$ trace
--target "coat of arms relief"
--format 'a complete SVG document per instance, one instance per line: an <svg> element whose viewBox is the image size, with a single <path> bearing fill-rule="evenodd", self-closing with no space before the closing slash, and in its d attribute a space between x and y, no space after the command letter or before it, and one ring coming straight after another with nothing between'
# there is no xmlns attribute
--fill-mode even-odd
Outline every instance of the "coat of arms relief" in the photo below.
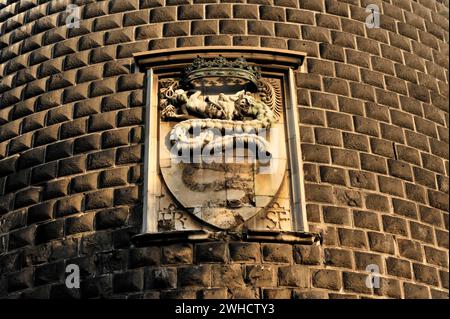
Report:
<svg viewBox="0 0 450 319"><path fill-rule="evenodd" d="M166 76L158 78L158 108L159 116L158 149L159 167L158 176L160 188L157 206L159 232L187 230L226 231L239 231L246 229L292 231L291 220L290 178L285 130L285 97L283 91L283 81L275 75L262 74L258 67L250 64L243 58L229 59L220 56L208 59L197 58L179 74Z"/></svg>

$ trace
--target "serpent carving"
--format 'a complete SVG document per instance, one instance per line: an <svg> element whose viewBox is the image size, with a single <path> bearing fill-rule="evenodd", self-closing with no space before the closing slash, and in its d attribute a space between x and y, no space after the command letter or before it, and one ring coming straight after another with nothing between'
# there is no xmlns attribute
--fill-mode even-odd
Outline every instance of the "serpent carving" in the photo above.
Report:
<svg viewBox="0 0 450 319"><path fill-rule="evenodd" d="M260 79L258 74L257 88L258 92L254 94L245 90L229 95L222 93L215 97L201 97L202 92L198 90L181 88L180 82L176 80L163 80L161 84L160 97L161 119L181 121L173 127L170 133L170 141L178 152L199 151L208 154L212 151L222 150L235 145L244 145L256 147L259 153L268 151L268 141L263 137L258 135L258 131L269 128L272 124L276 122L281 113L281 95L270 82ZM222 60L209 62L211 63L226 63ZM244 63L240 59L238 63ZM260 99L254 97L259 95Z"/></svg>

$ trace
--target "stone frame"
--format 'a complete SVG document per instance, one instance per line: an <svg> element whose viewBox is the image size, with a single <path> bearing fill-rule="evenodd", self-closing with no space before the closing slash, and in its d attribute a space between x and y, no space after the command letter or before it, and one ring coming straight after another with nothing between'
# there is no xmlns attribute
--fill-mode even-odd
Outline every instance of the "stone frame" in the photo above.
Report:
<svg viewBox="0 0 450 319"><path fill-rule="evenodd" d="M297 90L294 71L305 72L305 53L292 51L247 47L195 47L193 48L182 48L174 50L161 50L142 52L134 55L136 64L140 71L146 73L145 90L146 95L145 138L143 216L142 233L133 238L133 242L138 246L157 241L182 241L191 240L195 241L210 240L224 238L224 234L216 235L200 230L173 231L163 232L158 231L157 222L158 213L155 205L159 183L158 178L154 177L158 174L158 96L157 85L159 76L169 74L192 62L193 59L200 55L205 58L221 55L226 58L237 58L243 56L248 62L257 64L263 72L275 74L282 78L286 103L286 137L288 148L288 159L291 176L290 180L292 231L249 230L238 239L255 241L313 243L319 240L318 235L309 233L306 215L305 195L300 140L297 101ZM225 238L231 235L226 233Z"/></svg>

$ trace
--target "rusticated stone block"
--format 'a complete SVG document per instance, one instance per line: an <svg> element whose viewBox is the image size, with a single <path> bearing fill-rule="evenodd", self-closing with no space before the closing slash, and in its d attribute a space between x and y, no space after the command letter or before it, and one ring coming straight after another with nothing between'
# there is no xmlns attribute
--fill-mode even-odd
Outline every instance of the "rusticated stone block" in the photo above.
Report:
<svg viewBox="0 0 450 319"><path fill-rule="evenodd" d="M348 209L344 208L329 206L324 206L323 209L323 218L325 223L337 224L344 225L350 225L350 217Z"/></svg>
<svg viewBox="0 0 450 319"><path fill-rule="evenodd" d="M216 36L212 35L213 36L205 36L205 40L204 41L206 46L214 46L227 45L231 45L232 38L228 35L220 35Z"/></svg>
<svg viewBox="0 0 450 319"><path fill-rule="evenodd" d="M96 278L87 279L81 282L81 294L82 298L110 298L112 291L112 276L108 275L107 276L95 277Z"/></svg>
<svg viewBox="0 0 450 319"><path fill-rule="evenodd" d="M8 292L12 292L25 289L32 287L33 283L33 268L29 267L18 272L10 274L7 278L8 284Z"/></svg>
<svg viewBox="0 0 450 319"><path fill-rule="evenodd" d="M327 293L323 291L311 291L310 289L306 290L298 289L294 289L292 293L292 298L295 299L328 299L328 293Z"/></svg>
<svg viewBox="0 0 450 319"><path fill-rule="evenodd" d="M65 225L66 235L68 235L80 233L84 232L93 231L94 227L94 214L83 214L85 215L74 217L70 217L65 220Z"/></svg>
<svg viewBox="0 0 450 319"><path fill-rule="evenodd" d="M137 163L141 162L142 145L136 145L136 146L124 147L118 149L117 151L116 164L120 165L124 164L133 163Z"/></svg>
<svg viewBox="0 0 450 319"><path fill-rule="evenodd" d="M347 229L343 228L339 228L338 232L341 245L343 246L359 248L367 248L367 242L366 237L364 232L359 230Z"/></svg>
<svg viewBox="0 0 450 319"><path fill-rule="evenodd" d="M441 158L434 156L429 154L421 153L422 160L424 168L443 174L445 170L444 169L443 163Z"/></svg>
<svg viewBox="0 0 450 319"><path fill-rule="evenodd" d="M17 154L16 156L5 159L0 161L0 176L6 176L10 174L15 172L16 166L17 161L19 157Z"/></svg>
<svg viewBox="0 0 450 319"><path fill-rule="evenodd" d="M279 21L284 21L286 20L284 8L271 6L265 6L263 5L259 7L260 20L264 20Z"/></svg>
<svg viewBox="0 0 450 319"><path fill-rule="evenodd" d="M324 250L325 262L326 265L345 268L352 268L352 264L353 264L351 251L342 249L329 248L325 248Z"/></svg>
<svg viewBox="0 0 450 319"><path fill-rule="evenodd" d="M73 178L71 184L71 189L72 193L76 193L83 192L96 189L97 187L97 183L98 175L97 173L93 173L91 174L79 176Z"/></svg>
<svg viewBox="0 0 450 319"><path fill-rule="evenodd" d="M136 186L131 186L133 187L128 187L116 189L114 192L114 203L117 205L127 205L134 204L140 202L140 197L139 188Z"/></svg>
<svg viewBox="0 0 450 319"><path fill-rule="evenodd" d="M392 257L387 257L386 262L387 270L388 274L399 277L411 279L412 277L411 269L411 265L409 261Z"/></svg>
<svg viewBox="0 0 450 319"><path fill-rule="evenodd" d="M83 234L80 247L80 252L88 256L92 256L93 254L104 251L110 251L112 248L112 237L110 232L101 231L103 232L98 232L87 234Z"/></svg>
<svg viewBox="0 0 450 319"><path fill-rule="evenodd" d="M264 289L263 290L263 298L266 299L290 299L291 297L291 291L290 289L276 288L266 288Z"/></svg>
<svg viewBox="0 0 450 319"><path fill-rule="evenodd" d="M368 140L367 136L359 134L356 134L345 132L343 134L343 139L344 147L347 149L354 149L356 150L368 152L369 146Z"/></svg>
<svg viewBox="0 0 450 319"><path fill-rule="evenodd" d="M393 205L394 213L405 216L411 218L417 219L417 209L415 203L395 198L393 198L392 201Z"/></svg>
<svg viewBox="0 0 450 319"><path fill-rule="evenodd" d="M98 134L91 134L89 135L83 136L76 139L75 138L74 145L74 154L82 153L94 150L98 150L101 146L100 141L100 135Z"/></svg>
<svg viewBox="0 0 450 319"><path fill-rule="evenodd" d="M295 246L294 247L294 258L296 263L308 265L318 265L322 263L323 263L323 252L321 247L317 245L297 245Z"/></svg>
<svg viewBox="0 0 450 319"><path fill-rule="evenodd" d="M57 177L57 162L52 162L47 164L46 164L35 167L32 169L31 180L31 184L38 184L46 181L51 180Z"/></svg>
<svg viewBox="0 0 450 319"><path fill-rule="evenodd" d="M309 287L310 285L309 269L306 266L294 265L292 266L282 266L278 268L278 277L280 286L285 286L305 288Z"/></svg>
<svg viewBox="0 0 450 319"><path fill-rule="evenodd" d="M209 19L227 18L231 18L231 14L232 8L231 4L214 4L210 5L206 5L206 18Z"/></svg>
<svg viewBox="0 0 450 319"><path fill-rule="evenodd" d="M320 167L320 171L321 181L324 182L334 184L342 185L346 185L346 175L345 170L339 168L326 166L322 166Z"/></svg>
<svg viewBox="0 0 450 319"><path fill-rule="evenodd" d="M177 19L176 12L176 7L164 7L160 8L155 8L150 11L150 22L153 23L170 21L174 21Z"/></svg>
<svg viewBox="0 0 450 319"><path fill-rule="evenodd" d="M8 246L7 246L9 251L29 245L35 244L34 243L36 227L37 226L33 225L32 226L25 228L20 229L12 232L10 232L9 237ZM6 241L3 243L5 243L4 252L6 252Z"/></svg>
<svg viewBox="0 0 450 319"><path fill-rule="evenodd" d="M411 200L420 203L426 203L426 195L425 188L419 185L414 184L410 183L405 183L405 185L406 197Z"/></svg>
<svg viewBox="0 0 450 319"><path fill-rule="evenodd" d="M396 234L404 236L408 236L407 225L405 220L404 219L386 215L385 215L382 218L384 232L385 231L389 233Z"/></svg>
<svg viewBox="0 0 450 319"><path fill-rule="evenodd" d="M357 293L363 293L370 294L372 289L367 287L366 282L367 274L356 273L348 272L343 272L343 282L344 290L349 291L351 291Z"/></svg>
<svg viewBox="0 0 450 319"><path fill-rule="evenodd" d="M113 190L111 189L105 189L107 190L103 190L90 193L86 195L85 200L85 209L87 210L103 208L111 207L113 204Z"/></svg>
<svg viewBox="0 0 450 319"><path fill-rule="evenodd" d="M178 7L178 19L181 20L188 20L203 19L204 15L204 7L200 5L183 5Z"/></svg>
<svg viewBox="0 0 450 319"><path fill-rule="evenodd" d="M353 213L353 217L354 223L356 227L365 228L375 230L379 230L380 228L377 214L371 212L361 211L354 211Z"/></svg>
<svg viewBox="0 0 450 319"><path fill-rule="evenodd" d="M218 24L217 22L212 20L213 21L192 21L191 26L191 34L194 35L198 35L217 34L218 32Z"/></svg>
<svg viewBox="0 0 450 319"><path fill-rule="evenodd" d="M193 259L193 250L192 245L188 244L174 244L176 245L162 246L162 262L165 264L187 264L192 263Z"/></svg>
<svg viewBox="0 0 450 319"><path fill-rule="evenodd" d="M103 149L108 148L125 145L129 144L128 143L129 133L129 129L125 128L123 129L115 130L104 132L102 135L102 147Z"/></svg>
<svg viewBox="0 0 450 319"><path fill-rule="evenodd" d="M422 169L418 167L414 167L413 170L414 175L416 183L430 188L436 189L436 180L435 175L434 173L424 169Z"/></svg>
<svg viewBox="0 0 450 319"><path fill-rule="evenodd" d="M340 149L332 149L331 152L331 157L333 164L334 164L351 167L359 167L359 161L358 154L356 151Z"/></svg>
<svg viewBox="0 0 450 319"><path fill-rule="evenodd" d="M332 190L332 186L323 185L307 184L305 185L306 199L308 201L315 201L325 203L333 203L334 201Z"/></svg>
<svg viewBox="0 0 450 319"><path fill-rule="evenodd" d="M228 259L228 245L224 243L204 243L202 244L197 244L195 247L195 251L196 261L200 263L209 262L226 262Z"/></svg>
<svg viewBox="0 0 450 319"><path fill-rule="evenodd" d="M145 280L145 284L144 285L145 289L171 289L176 288L177 284L177 273L176 268L159 267L155 268L146 268L144 276Z"/></svg>
<svg viewBox="0 0 450 319"><path fill-rule="evenodd" d="M345 59L344 48L340 46L335 45L326 43L321 43L319 44L320 56L324 59L343 62L344 62ZM367 96L370 97L370 95ZM373 96L372 99L373 101Z"/></svg>
<svg viewBox="0 0 450 319"><path fill-rule="evenodd" d="M400 145L397 145L396 149L399 160L402 160L412 164L421 165L421 160L419 151L415 149L408 147Z"/></svg>
<svg viewBox="0 0 450 319"><path fill-rule="evenodd" d="M434 286L439 286L439 278L437 269L432 267L421 264L415 263L414 265L413 263L414 278L421 283Z"/></svg>
<svg viewBox="0 0 450 319"><path fill-rule="evenodd" d="M177 269L177 279L179 287L204 287L209 285L212 279L211 272L211 267L208 265L202 265L198 266L181 267Z"/></svg>
<svg viewBox="0 0 450 319"><path fill-rule="evenodd" d="M36 234L36 243L38 244L47 242L54 239L58 239L63 237L64 233L64 221L62 220L55 220L57 221L52 221L44 224L40 224L37 229Z"/></svg>
<svg viewBox="0 0 450 319"><path fill-rule="evenodd" d="M5 186L5 193L12 192L24 188L29 185L30 175L30 170L21 170L16 173L9 175L6 181Z"/></svg>
<svg viewBox="0 0 450 319"><path fill-rule="evenodd" d="M389 177L383 176L378 176L378 182L380 189L381 192L393 195L402 197L404 196L404 192L403 187L401 180Z"/></svg>
<svg viewBox="0 0 450 319"><path fill-rule="evenodd" d="M72 149L73 141L69 140L68 141L64 141L52 144L47 146L46 153L46 161L51 161L59 159L68 157L72 155Z"/></svg>
<svg viewBox="0 0 450 319"><path fill-rule="evenodd" d="M119 127L133 125L142 124L143 112L142 108L138 107L134 107L136 108L127 109L129 110L120 111L118 115L118 125Z"/></svg>
<svg viewBox="0 0 450 319"><path fill-rule="evenodd" d="M231 265L212 265L212 286L217 287L224 287L236 289L237 288L241 288L245 286L244 275L244 269L242 265L238 264L233 264Z"/></svg>
<svg viewBox="0 0 450 319"><path fill-rule="evenodd" d="M22 153L19 158L17 162L17 165L18 169L23 169L35 166L37 166L44 163L45 150L44 146L40 148L35 148L28 151ZM13 162L14 162L16 158L12 158ZM0 165L0 170L2 169L1 166L1 162Z"/></svg>
<svg viewBox="0 0 450 319"><path fill-rule="evenodd" d="M249 243L231 242L229 246L230 257L232 261L239 262L255 262L260 261L261 257L260 245L256 243Z"/></svg>
<svg viewBox="0 0 450 319"><path fill-rule="evenodd" d="M22 152L30 148L31 147L31 143L32 135L30 134L24 134L10 141L8 151L8 155L12 155L17 153Z"/></svg>
<svg viewBox="0 0 450 319"><path fill-rule="evenodd" d="M159 247L146 247L142 248L135 248L130 250L129 263L129 268L139 268L145 266L152 266L159 265L161 258L161 251ZM146 283L147 281L147 273L145 276ZM164 268L161 268L161 272ZM147 288L147 283L146 286Z"/></svg>
<svg viewBox="0 0 450 319"><path fill-rule="evenodd" d="M375 265L379 267L379 269L380 273L384 273L384 266L382 257L378 254L377 254L358 252L355 251L354 253L356 269L366 271L367 267L370 265Z"/></svg>
<svg viewBox="0 0 450 319"><path fill-rule="evenodd" d="M444 211L449 211L449 204L448 195L445 193L436 191L428 190L428 196L430 204L431 207L437 208Z"/></svg>
<svg viewBox="0 0 450 319"><path fill-rule="evenodd" d="M35 272L35 284L40 285L62 281L64 279L64 275L65 269L63 260L59 262L52 263L36 267Z"/></svg>
<svg viewBox="0 0 450 319"><path fill-rule="evenodd" d="M358 171L349 171L350 183L353 187L363 188L365 189L376 190L376 182L375 175L371 173Z"/></svg>
<svg viewBox="0 0 450 319"><path fill-rule="evenodd" d="M312 275L312 285L317 288L320 288L332 290L340 290L342 286L340 273L338 271L332 270L316 270Z"/></svg>
<svg viewBox="0 0 450 319"><path fill-rule="evenodd" d="M110 187L124 185L127 183L128 176L128 169L125 167L121 167L123 168L119 168L111 170L106 170L102 172L101 171L99 182L100 187Z"/></svg>
<svg viewBox="0 0 450 319"><path fill-rule="evenodd" d="M96 114L90 117L89 124L89 132L91 132L110 129L114 128L115 118L115 113L111 112L106 112L108 113Z"/></svg>
<svg viewBox="0 0 450 319"><path fill-rule="evenodd" d="M34 147L47 144L54 142L58 140L58 126L54 125L53 126L47 127L38 131L37 130L34 134Z"/></svg>
<svg viewBox="0 0 450 319"><path fill-rule="evenodd" d="M319 144L338 146L342 146L342 139L339 131L335 129L323 128L315 128L315 132L316 142Z"/></svg>
<svg viewBox="0 0 450 319"><path fill-rule="evenodd" d="M125 226L127 219L129 215L127 208L114 208L110 209L101 211L96 214L95 219L96 229L103 229L114 228L118 227Z"/></svg>
<svg viewBox="0 0 450 319"><path fill-rule="evenodd" d="M426 299L430 298L430 294L429 289L428 287L421 285L414 284L406 282L403 284L405 297L407 299Z"/></svg>
<svg viewBox="0 0 450 319"><path fill-rule="evenodd" d="M81 212L82 201L83 197L82 195L75 195L77 196L67 197L61 199L56 203L55 208L55 214L57 217L70 215L75 214Z"/></svg>
<svg viewBox="0 0 450 319"><path fill-rule="evenodd" d="M293 257L292 247L290 245L280 244L263 244L262 246L263 260L267 262L292 263Z"/></svg>
<svg viewBox="0 0 450 319"><path fill-rule="evenodd" d="M448 266L448 251L442 250L427 246L424 246L426 261L431 264L447 268Z"/></svg>
<svg viewBox="0 0 450 319"><path fill-rule="evenodd" d="M21 192L16 193L14 204L14 208L16 209L22 207L31 205L35 204L39 202L39 196L40 188L36 187L33 187L28 189L20 191Z"/></svg>
<svg viewBox="0 0 450 319"><path fill-rule="evenodd" d="M113 149L109 149L111 150L107 150L89 154L87 161L87 165L88 169L96 169L101 168L110 167L114 165L115 155L115 150Z"/></svg>
<svg viewBox="0 0 450 319"><path fill-rule="evenodd" d="M383 278L381 276L380 280L380 284L379 288L374 287L374 291L376 295L386 296L398 299L402 297L400 283L399 281L395 279Z"/></svg>
<svg viewBox="0 0 450 319"><path fill-rule="evenodd" d="M60 138L63 139L76 136L81 135L86 133L86 123L85 119L78 119L71 122L67 122L62 124L60 130Z"/></svg>
<svg viewBox="0 0 450 319"><path fill-rule="evenodd" d="M33 206L28 209L27 220L28 225L43 221L48 220L53 218L53 212L54 202L49 201L51 202L46 202Z"/></svg>
<svg viewBox="0 0 450 319"><path fill-rule="evenodd" d="M341 188L335 188L333 189L333 193L336 203L336 204L344 206L358 207L362 207L363 205L363 201L362 194L360 191L356 190Z"/></svg>
<svg viewBox="0 0 450 319"><path fill-rule="evenodd" d="M412 181L413 177L412 176L412 171L411 166L407 163L390 159L388 159L388 163L389 171L390 175L403 179L407 180Z"/></svg>
<svg viewBox="0 0 450 319"><path fill-rule="evenodd" d="M438 246L444 248L449 248L449 239L448 232L439 230L435 230L436 241ZM420 226L426 228L422 231L420 231L420 237L427 237L427 238L428 242L432 244L432 235L428 235L428 231L431 231L431 229L423 225ZM416 229L413 231L417 233ZM415 237L419 237L417 234ZM427 235L425 235L421 234L423 233Z"/></svg>
<svg viewBox="0 0 450 319"><path fill-rule="evenodd" d="M78 157L73 157L66 159L63 160L59 162L58 175L59 176L63 176L81 173L86 169L86 160L84 156L76 156Z"/></svg>
<svg viewBox="0 0 450 319"><path fill-rule="evenodd" d="M3 196L0 196L0 215L2 215L8 212L9 212L11 205L13 202L14 198L14 194L11 193Z"/></svg>
<svg viewBox="0 0 450 319"><path fill-rule="evenodd" d="M177 37L189 35L189 22L172 22L170 23L165 23L164 26L163 31L163 35L166 37Z"/></svg>
<svg viewBox="0 0 450 319"><path fill-rule="evenodd" d="M323 163L329 163L330 159L330 155L329 150L327 147L318 145L308 144L302 144L302 154L303 160L307 161Z"/></svg>

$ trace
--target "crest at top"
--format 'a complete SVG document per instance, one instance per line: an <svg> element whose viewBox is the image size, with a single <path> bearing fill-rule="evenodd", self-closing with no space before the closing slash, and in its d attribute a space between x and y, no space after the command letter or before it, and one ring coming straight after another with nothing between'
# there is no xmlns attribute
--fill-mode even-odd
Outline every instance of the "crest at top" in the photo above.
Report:
<svg viewBox="0 0 450 319"><path fill-rule="evenodd" d="M261 76L259 67L251 65L242 57L234 60L229 60L221 56L211 59L207 59L199 57L194 59L193 63L185 68L183 74L183 82L188 85L190 84L195 85L204 78L219 77L223 77L241 80L243 83L250 82L257 86L258 81Z"/></svg>

